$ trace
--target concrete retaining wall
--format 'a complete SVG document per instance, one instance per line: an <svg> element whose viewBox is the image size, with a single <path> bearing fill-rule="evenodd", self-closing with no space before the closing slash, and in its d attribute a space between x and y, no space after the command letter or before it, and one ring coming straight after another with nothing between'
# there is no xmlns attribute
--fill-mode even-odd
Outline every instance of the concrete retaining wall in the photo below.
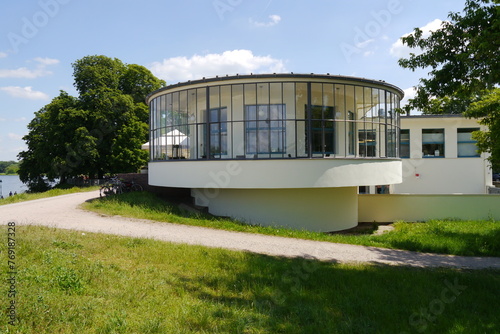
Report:
<svg viewBox="0 0 500 334"><path fill-rule="evenodd" d="M359 222L392 222L400 220L409 221L423 221L433 219L448 219L446 218L479 220L490 219L500 220L500 195L464 195L460 194L448 195L423 195L401 194L393 194L389 195L359 195L358 200L358 213Z"/></svg>

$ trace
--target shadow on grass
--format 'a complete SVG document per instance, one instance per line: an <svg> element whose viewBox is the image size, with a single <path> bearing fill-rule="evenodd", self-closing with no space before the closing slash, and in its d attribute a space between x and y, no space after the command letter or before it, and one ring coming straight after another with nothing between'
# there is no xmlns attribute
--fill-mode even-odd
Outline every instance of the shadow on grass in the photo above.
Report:
<svg viewBox="0 0 500 334"><path fill-rule="evenodd" d="M356 267L325 263L304 259L278 259L261 255L247 254L242 266L232 265L224 256L219 259L220 270L231 270L231 275L214 277L208 273L194 278L183 277L178 281L180 286L205 303L209 317L217 318L234 317L234 309L253 309L252 313L240 318L237 332L276 333L386 333L421 332L424 328L430 333L449 333L455 328L467 328L473 332L487 331L499 326L491 307L499 302L490 292L499 287L500 283L493 272L484 271L484 276L475 275L471 282L469 274L454 270L430 270L368 265ZM439 301L449 284L457 284L465 290L460 292L460 302L445 305L445 309L436 313L432 305ZM470 304L474 304L474 315L481 310L486 312L481 319L471 319ZM488 298L479 302L476 293ZM420 313L427 310L430 315Z"/></svg>

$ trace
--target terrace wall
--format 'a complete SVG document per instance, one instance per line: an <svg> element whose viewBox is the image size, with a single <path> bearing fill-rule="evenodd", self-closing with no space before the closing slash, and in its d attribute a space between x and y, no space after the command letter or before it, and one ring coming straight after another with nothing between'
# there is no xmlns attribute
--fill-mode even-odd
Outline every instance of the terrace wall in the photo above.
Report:
<svg viewBox="0 0 500 334"><path fill-rule="evenodd" d="M400 194L378 195L359 195L358 200L358 212L359 222L392 222L400 220L409 221L423 221L433 219L447 219L480 220L491 219L500 220L500 195L488 195L476 194L468 195L464 194L436 195L432 194L428 195Z"/></svg>

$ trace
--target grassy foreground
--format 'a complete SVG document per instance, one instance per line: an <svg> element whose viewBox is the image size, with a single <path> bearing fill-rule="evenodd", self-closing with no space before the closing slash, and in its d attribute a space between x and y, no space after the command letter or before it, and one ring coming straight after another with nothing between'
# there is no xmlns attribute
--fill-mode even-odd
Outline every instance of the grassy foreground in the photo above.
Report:
<svg viewBox="0 0 500 334"><path fill-rule="evenodd" d="M83 187L85 188L78 187L66 188L68 189L55 188L45 192L35 193L21 193L16 195L5 197L4 199L0 199L0 205L12 204L14 203L27 201L39 199L44 198L52 197L74 193L92 191L97 190L101 187L97 186L90 187Z"/></svg>
<svg viewBox="0 0 500 334"><path fill-rule="evenodd" d="M118 196L105 198L82 204L83 208L104 214L113 215L119 215L136 218L149 219L157 221L209 227L228 230L306 239L371 246L455 255L478 256L500 256L500 221L448 221L434 220L423 223L415 223L399 222L394 224L395 230L378 236L369 233L360 235L330 234L296 230L277 227L254 226L227 219L223 219L200 215L192 215L176 206L165 202L152 194L145 193L129 193Z"/></svg>
<svg viewBox="0 0 500 334"><path fill-rule="evenodd" d="M0 332L5 333L286 333L495 333L500 332L499 307L500 276L498 271L464 271L448 269L433 270L386 266L333 264L301 259L283 259L246 253L153 241L32 226L16 226L15 299L17 320L14 326L8 324L7 309L9 305L8 286L2 285ZM2 263L7 264L5 239L0 246ZM2 277L11 277L6 266L2 264Z"/></svg>

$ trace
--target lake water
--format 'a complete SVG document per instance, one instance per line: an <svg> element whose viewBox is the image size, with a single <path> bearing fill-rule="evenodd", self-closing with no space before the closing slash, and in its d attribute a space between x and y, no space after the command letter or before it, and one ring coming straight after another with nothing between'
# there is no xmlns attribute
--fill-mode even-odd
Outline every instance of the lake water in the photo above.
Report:
<svg viewBox="0 0 500 334"><path fill-rule="evenodd" d="M18 175L0 175L0 180L3 182L0 182L0 195L7 197L11 191L13 194L14 192L21 193L27 191L27 187L20 180Z"/></svg>

